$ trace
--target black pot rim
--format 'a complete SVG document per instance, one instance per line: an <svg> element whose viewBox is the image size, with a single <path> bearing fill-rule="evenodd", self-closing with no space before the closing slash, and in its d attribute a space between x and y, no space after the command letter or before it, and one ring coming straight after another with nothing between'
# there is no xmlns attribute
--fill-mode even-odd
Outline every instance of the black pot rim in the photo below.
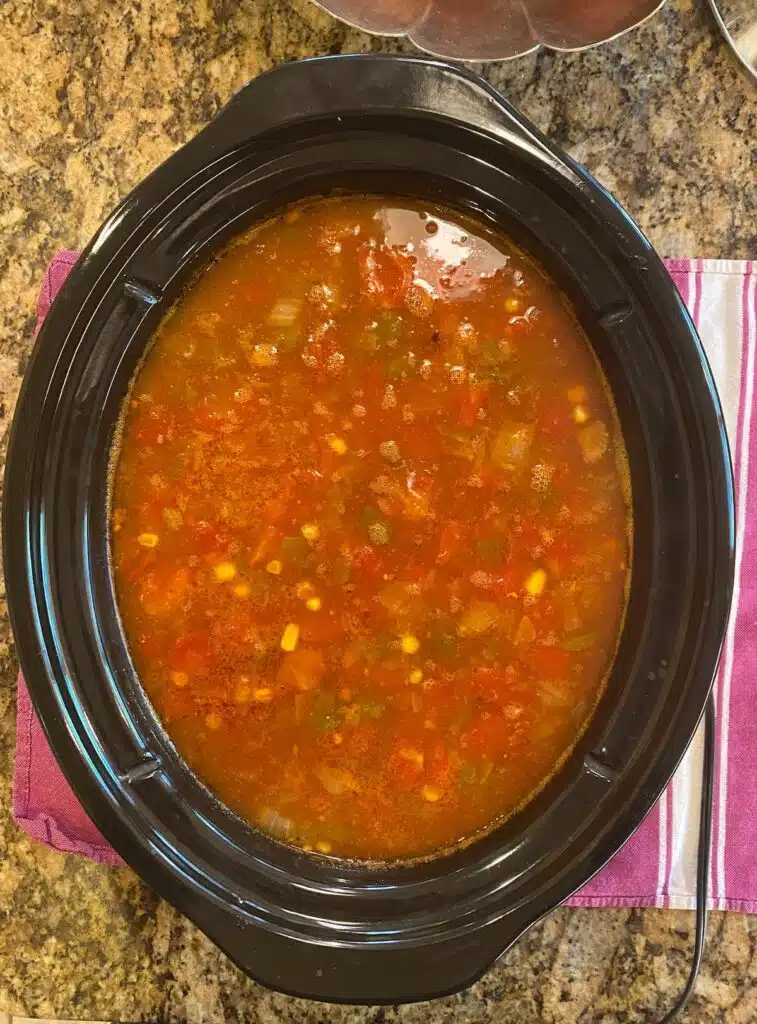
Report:
<svg viewBox="0 0 757 1024"><path fill-rule="evenodd" d="M722 412L702 345L668 274L635 225L594 180L547 141L479 77L437 61L376 55L315 59L281 67L242 88L207 128L132 192L105 223L81 257L41 329L14 418L5 473L4 549L10 613L24 674L52 748L88 813L128 863L197 924L251 976L286 993L351 1002L406 1002L452 992L475 980L523 931L586 882L639 825L676 768L704 711L723 639L733 583L734 512L732 475ZM253 831L221 807L179 759L138 687L118 623L107 564L104 467L119 403L145 341L189 274L235 231L289 199L334 187L383 184L386 190L433 196L505 223L535 248L575 301L616 393L631 458L638 537L629 617L607 697L568 766L524 812L467 849L422 865L373 871L294 853Z"/></svg>

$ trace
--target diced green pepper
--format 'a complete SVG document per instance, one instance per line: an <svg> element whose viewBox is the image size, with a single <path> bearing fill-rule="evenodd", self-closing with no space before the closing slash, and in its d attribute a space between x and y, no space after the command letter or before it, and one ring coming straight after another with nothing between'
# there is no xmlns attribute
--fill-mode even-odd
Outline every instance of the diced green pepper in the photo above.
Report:
<svg viewBox="0 0 757 1024"><path fill-rule="evenodd" d="M476 786L484 784L488 779L493 769L493 763L487 759L479 760L467 761L462 764L459 774L459 780L462 785L469 786Z"/></svg>
<svg viewBox="0 0 757 1024"><path fill-rule="evenodd" d="M596 642L596 635L593 633L581 634L568 638L561 643L561 647L565 650L569 651L578 652L587 650L593 647Z"/></svg>
<svg viewBox="0 0 757 1024"><path fill-rule="evenodd" d="M362 713L368 717L376 719L381 717L386 712L386 703L379 699L364 697L357 700Z"/></svg>
<svg viewBox="0 0 757 1024"><path fill-rule="evenodd" d="M366 657L373 662L386 658L392 652L392 639L386 636L380 635L375 639L366 652Z"/></svg>
<svg viewBox="0 0 757 1024"><path fill-rule="evenodd" d="M284 353L293 351L297 348L305 341L306 333L303 327L297 323L293 325L279 328L276 332L274 343L279 351Z"/></svg>
<svg viewBox="0 0 757 1024"><path fill-rule="evenodd" d="M499 622L501 615L501 608L497 603L490 601L483 601L479 599L473 599L462 615L458 627L458 635L463 636L479 635L486 632Z"/></svg>
<svg viewBox="0 0 757 1024"><path fill-rule="evenodd" d="M364 352L370 354L377 352L380 346L380 340L376 331L365 330L359 337L357 341L358 348Z"/></svg>
<svg viewBox="0 0 757 1024"><path fill-rule="evenodd" d="M306 559L309 553L309 546L304 537L298 536L291 536L283 539L281 546L281 551L282 559L296 565L302 564Z"/></svg>
<svg viewBox="0 0 757 1024"><path fill-rule="evenodd" d="M360 524L363 530L367 531L370 525L375 522L380 518L380 514L376 508L369 506L365 506L360 513Z"/></svg>
<svg viewBox="0 0 757 1024"><path fill-rule="evenodd" d="M336 698L333 693L321 691L313 695L311 707L311 723L318 730L324 732L333 732L339 727L339 719L336 709Z"/></svg>
<svg viewBox="0 0 757 1024"><path fill-rule="evenodd" d="M333 575L334 581L337 585L342 586L346 584L349 580L351 575L351 567L347 560L341 556L337 556L334 561L333 566Z"/></svg>
<svg viewBox="0 0 757 1024"><path fill-rule="evenodd" d="M389 361L386 368L386 376L391 379L395 380L403 378L408 374L410 367L407 355L403 354Z"/></svg>
<svg viewBox="0 0 757 1024"><path fill-rule="evenodd" d="M397 341L405 324L402 315L394 312L387 311L380 314L378 318L378 325L376 330L376 334L380 342L390 344Z"/></svg>
<svg viewBox="0 0 757 1024"><path fill-rule="evenodd" d="M457 711L450 724L450 729L452 733L457 734L470 725L473 715L472 709L470 705L464 703Z"/></svg>
<svg viewBox="0 0 757 1024"><path fill-rule="evenodd" d="M454 632L454 624L448 630L443 624L434 622L429 628L428 649L430 656L435 660L446 662L453 660L457 654L457 639Z"/></svg>
<svg viewBox="0 0 757 1024"><path fill-rule="evenodd" d="M477 540L474 547L477 556L488 561L494 561L500 563L504 560L505 546L503 538L497 537L490 537Z"/></svg>

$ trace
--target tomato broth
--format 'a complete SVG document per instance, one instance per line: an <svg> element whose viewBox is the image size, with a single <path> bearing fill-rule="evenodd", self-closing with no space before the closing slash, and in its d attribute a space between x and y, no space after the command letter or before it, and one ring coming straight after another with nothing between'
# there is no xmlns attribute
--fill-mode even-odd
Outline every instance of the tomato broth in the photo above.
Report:
<svg viewBox="0 0 757 1024"><path fill-rule="evenodd" d="M299 203L241 237L196 280L163 323L132 385L115 450L111 503L112 563L120 615L137 673L174 742L195 773L239 814L279 840L325 854L380 860L427 855L471 839L524 804L556 770L579 738L601 694L618 642L629 578L630 503L624 446L605 380L568 304L544 272L500 233L446 208L408 199L341 195Z"/></svg>

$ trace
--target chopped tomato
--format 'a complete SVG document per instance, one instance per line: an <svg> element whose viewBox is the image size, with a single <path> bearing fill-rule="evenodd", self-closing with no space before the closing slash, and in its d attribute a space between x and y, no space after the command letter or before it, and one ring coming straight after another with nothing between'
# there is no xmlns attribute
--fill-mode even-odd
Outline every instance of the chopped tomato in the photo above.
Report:
<svg viewBox="0 0 757 1024"><path fill-rule="evenodd" d="M230 531L202 519L191 527L192 545L194 550L203 555L209 556L213 555L220 556L225 554L231 541Z"/></svg>
<svg viewBox="0 0 757 1024"><path fill-rule="evenodd" d="M292 480L288 477L278 494L266 503L263 510L263 516L268 523L274 524L280 521L283 517L292 494L294 487Z"/></svg>
<svg viewBox="0 0 757 1024"><path fill-rule="evenodd" d="M197 406L194 422L197 428L208 433L216 433L221 432L230 426L238 422L238 414L231 397L223 397L214 394L205 396Z"/></svg>
<svg viewBox="0 0 757 1024"><path fill-rule="evenodd" d="M573 425L570 417L570 413L566 403L566 408L552 406L544 411L539 422L539 428L542 433L549 438L557 440L566 436Z"/></svg>
<svg viewBox="0 0 757 1024"><path fill-rule="evenodd" d="M362 577L373 577L383 575L384 571L383 561L373 547L366 545L354 551L352 564L355 571Z"/></svg>
<svg viewBox="0 0 757 1024"><path fill-rule="evenodd" d="M444 563L451 559L459 549L466 534L466 529L462 524L456 521L448 521L443 527L439 537L439 544L437 556L437 562Z"/></svg>
<svg viewBox="0 0 757 1024"><path fill-rule="evenodd" d="M204 632L195 631L182 634L176 641L169 657L171 667L187 673L190 677L203 676L209 672L212 661L209 635Z"/></svg>
<svg viewBox="0 0 757 1024"><path fill-rule="evenodd" d="M350 756L354 758L371 759L379 754L380 741L379 734L376 728L369 724L364 724L364 718L359 726L348 728L345 735L345 745Z"/></svg>
<svg viewBox="0 0 757 1024"><path fill-rule="evenodd" d="M400 658L382 660L371 670L371 678L384 688L392 690L400 689L406 691L408 671L405 664Z"/></svg>
<svg viewBox="0 0 757 1024"><path fill-rule="evenodd" d="M426 759L426 773L429 780L442 789L448 788L452 779L452 762L449 750L442 743L434 743L429 752Z"/></svg>
<svg viewBox="0 0 757 1024"><path fill-rule="evenodd" d="M506 698L508 691L512 689L512 675L504 668L481 667L474 673L472 682L476 692L485 700L500 703Z"/></svg>
<svg viewBox="0 0 757 1024"><path fill-rule="evenodd" d="M525 581L532 569L532 561L523 559L510 559L507 564L503 573L492 578L490 586L495 593L504 598L513 595L518 595L522 593Z"/></svg>
<svg viewBox="0 0 757 1024"><path fill-rule="evenodd" d="M141 593L141 600L142 606L147 614L153 616L165 616L175 611L185 596L190 580L190 575L188 569L182 568L172 572L154 570L146 576Z"/></svg>
<svg viewBox="0 0 757 1024"><path fill-rule="evenodd" d="M133 424L134 437L140 444L151 446L166 438L171 427L171 421L167 412L151 403L140 405L139 412L135 414Z"/></svg>
<svg viewBox="0 0 757 1024"><path fill-rule="evenodd" d="M276 542L280 537L279 531L272 523L265 524L254 542L249 549L249 556L250 564L254 566L265 560L272 553Z"/></svg>
<svg viewBox="0 0 757 1024"><path fill-rule="evenodd" d="M395 745L390 756L389 763L389 772L395 784L404 787L411 786L423 777L425 759L422 751L408 743L401 741Z"/></svg>
<svg viewBox="0 0 757 1024"><path fill-rule="evenodd" d="M129 555L128 559L124 559L123 566L123 572L131 583L138 583L146 579L156 560L156 553L154 549L140 547Z"/></svg>
<svg viewBox="0 0 757 1024"><path fill-rule="evenodd" d="M470 728L461 735L460 742L462 748L474 756L492 760L502 756L506 752L512 732L512 726L500 712L492 709L481 710L476 714Z"/></svg>
<svg viewBox="0 0 757 1024"><path fill-rule="evenodd" d="M344 629L341 621L341 617L324 610L317 613L309 612L306 617L302 619L300 633L303 640L315 643L329 643L340 639L344 634Z"/></svg>
<svg viewBox="0 0 757 1024"><path fill-rule="evenodd" d="M165 692L163 698L163 713L168 724L187 717L196 712L198 705L192 689L188 687L180 688L173 686Z"/></svg>
<svg viewBox="0 0 757 1024"><path fill-rule="evenodd" d="M387 308L393 308L403 304L406 292L412 281L412 265L408 257L385 245L378 246L368 243L358 249L357 256L362 294L377 305Z"/></svg>
<svg viewBox="0 0 757 1024"><path fill-rule="evenodd" d="M537 646L530 649L528 656L528 662L537 674L547 679L556 679L565 678L569 672L571 660L569 652L556 647Z"/></svg>
<svg viewBox="0 0 757 1024"><path fill-rule="evenodd" d="M325 661L323 653L318 649L302 647L285 655L281 663L278 673L278 681L284 685L302 691L312 690L318 686L325 672Z"/></svg>
<svg viewBox="0 0 757 1024"><path fill-rule="evenodd" d="M213 646L220 659L230 649L234 649L240 654L249 655L253 652L256 638L253 625L249 613L244 604L239 604L224 611L223 615L216 618L212 628Z"/></svg>
<svg viewBox="0 0 757 1024"><path fill-rule="evenodd" d="M469 382L464 392L458 415L458 423L461 427L468 428L475 426L478 421L479 410L488 406L489 388L488 382Z"/></svg>

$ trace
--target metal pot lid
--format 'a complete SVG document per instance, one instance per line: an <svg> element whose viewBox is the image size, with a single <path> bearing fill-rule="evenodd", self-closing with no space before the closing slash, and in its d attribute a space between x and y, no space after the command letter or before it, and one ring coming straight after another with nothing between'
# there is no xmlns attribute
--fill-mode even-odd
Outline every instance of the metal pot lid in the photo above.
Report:
<svg viewBox="0 0 757 1024"><path fill-rule="evenodd" d="M315 0L325 11L353 27L375 34L407 38L418 48L435 56L470 61L506 60L525 55L542 47L558 51L579 50L608 41L637 26L662 8L665 0L570 0L470 0L465 5L456 0L350 0ZM746 6L751 0L737 0Z"/></svg>
<svg viewBox="0 0 757 1024"><path fill-rule="evenodd" d="M754 0L709 0L716 19L726 40L745 69L757 78L757 7Z"/></svg>

